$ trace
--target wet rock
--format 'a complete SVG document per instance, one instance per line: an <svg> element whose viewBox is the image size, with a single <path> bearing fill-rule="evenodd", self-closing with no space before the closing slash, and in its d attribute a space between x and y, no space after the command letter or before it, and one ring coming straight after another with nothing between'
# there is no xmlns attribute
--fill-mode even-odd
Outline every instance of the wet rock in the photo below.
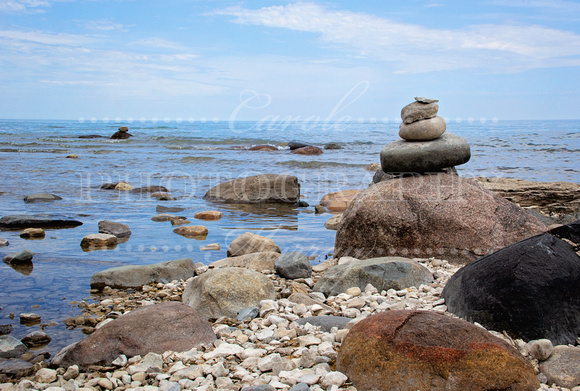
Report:
<svg viewBox="0 0 580 391"><path fill-rule="evenodd" d="M151 197L154 198L158 199L160 201L168 201L177 200L171 193L165 192L155 192L150 194Z"/></svg>
<svg viewBox="0 0 580 391"><path fill-rule="evenodd" d="M299 201L300 193L300 187L297 177L288 175L265 174L236 179L220 184L212 188L202 197L207 200L228 203L287 203L294 204Z"/></svg>
<svg viewBox="0 0 580 391"><path fill-rule="evenodd" d="M397 140L385 146L381 151L380 155L382 171L389 173L414 173L435 172L444 168L453 167L464 164L470 160L471 154L469 145L464 139L451 133L446 132L435 140L423 141L415 141L411 142L404 140Z"/></svg>
<svg viewBox="0 0 580 391"><path fill-rule="evenodd" d="M80 157L76 154L70 154L65 157L67 158L73 159L77 159Z"/></svg>
<svg viewBox="0 0 580 391"><path fill-rule="evenodd" d="M516 205L494 194L471 180L448 174L402 177L378 183L362 191L353 201L344 214L336 236L334 256L338 258L348 255L357 258L369 258L387 255L426 257L434 256L458 263L466 263L530 236L545 231L545 226L527 212Z"/></svg>
<svg viewBox="0 0 580 391"><path fill-rule="evenodd" d="M247 254L258 252L269 252L271 251L281 253L281 249L272 239L248 232L247 232L234 239L228 248L227 253L228 257L232 257Z"/></svg>
<svg viewBox="0 0 580 391"><path fill-rule="evenodd" d="M168 193L169 191L166 187L162 186L154 185L150 186L146 186L137 188L134 188L131 192L131 193L138 194L147 193L164 192Z"/></svg>
<svg viewBox="0 0 580 391"><path fill-rule="evenodd" d="M134 188L135 187L125 182L119 182L114 186L114 190L123 191L132 191Z"/></svg>
<svg viewBox="0 0 580 391"><path fill-rule="evenodd" d="M202 247L200 247L201 252L202 251L217 251L221 249L221 245L220 247L219 243L212 243Z"/></svg>
<svg viewBox="0 0 580 391"><path fill-rule="evenodd" d="M35 331L28 334L20 340L21 342L29 348L37 348L49 344L52 339L49 335L42 331Z"/></svg>
<svg viewBox="0 0 580 391"><path fill-rule="evenodd" d="M82 238L80 246L83 248L91 248L112 247L117 245L118 241L118 237L108 234L101 233L97 234L90 234Z"/></svg>
<svg viewBox="0 0 580 391"><path fill-rule="evenodd" d="M30 325L39 324L41 321L41 316L37 314L33 313L21 313L19 317L20 317L20 322L21 324Z"/></svg>
<svg viewBox="0 0 580 391"><path fill-rule="evenodd" d="M258 252L225 258L211 263L208 265L213 268L230 267L237 267L255 270L260 272L264 270L274 270L274 262L280 255L280 253L272 251L268 251L264 252Z"/></svg>
<svg viewBox="0 0 580 391"><path fill-rule="evenodd" d="M15 338L11 336L6 335L4 336L0 336L0 358L15 358L19 357L23 354L29 349L25 346L22 342Z"/></svg>
<svg viewBox="0 0 580 391"><path fill-rule="evenodd" d="M47 193L38 193L36 194L31 195L24 197L25 204L26 203L46 202L49 201L62 200L62 197L55 195Z"/></svg>
<svg viewBox="0 0 580 391"><path fill-rule="evenodd" d="M323 153L323 150L318 147L314 146L307 146L292 150L291 153L295 154L306 155L318 155Z"/></svg>
<svg viewBox="0 0 580 391"><path fill-rule="evenodd" d="M175 219L188 219L184 216L177 216L173 214L166 213L162 213L160 214L156 214L158 215L152 217L151 220L155 222L164 222L171 221Z"/></svg>
<svg viewBox="0 0 580 391"><path fill-rule="evenodd" d="M575 343L577 337L580 333L580 258L571 245L548 233L544 233L523 240L478 260L462 268L450 278L442 293L450 312L470 321L475 321L492 330L504 330L512 336L526 340L549 339L554 344Z"/></svg>
<svg viewBox="0 0 580 391"><path fill-rule="evenodd" d="M0 325L0 335L6 335L10 334L13 330L13 326L9 324L4 324Z"/></svg>
<svg viewBox="0 0 580 391"><path fill-rule="evenodd" d="M182 296L183 303L190 305L194 308L203 316L208 319L216 319L224 316L235 320L239 311L254 306L259 306L261 300L275 300L275 289L269 278L256 271L232 267L210 270L188 282Z"/></svg>
<svg viewBox="0 0 580 391"><path fill-rule="evenodd" d="M312 146L309 144L297 141L292 141L287 144L287 146L291 151L294 150L301 148Z"/></svg>
<svg viewBox="0 0 580 391"><path fill-rule="evenodd" d="M276 146L270 145L255 145L257 146L253 146L248 149L250 151L279 151L279 150Z"/></svg>
<svg viewBox="0 0 580 391"><path fill-rule="evenodd" d="M82 222L72 219L60 216L40 215L13 215L0 218L0 228L10 229L31 228L71 228L82 225Z"/></svg>
<svg viewBox="0 0 580 391"><path fill-rule="evenodd" d="M329 143L324 146L324 149L331 150L333 150L342 149L342 146L340 144L336 143Z"/></svg>
<svg viewBox="0 0 580 391"><path fill-rule="evenodd" d="M540 364L540 371L547 377L547 384L555 384L562 387L572 388L580 385L580 348L576 347L562 346L556 346L548 360Z"/></svg>
<svg viewBox="0 0 580 391"><path fill-rule="evenodd" d="M185 237L193 237L206 236L209 232L207 227L200 225L191 226L187 225L189 226L184 226L178 227L173 230L173 232Z"/></svg>
<svg viewBox="0 0 580 391"><path fill-rule="evenodd" d="M352 201L361 191L357 189L352 189L350 190L344 190L332 193L327 194L321 199L320 204L325 207L330 211L344 211Z"/></svg>
<svg viewBox="0 0 580 391"><path fill-rule="evenodd" d="M364 319L355 325L344 339L338 357L337 369L348 376L358 390L384 390L389 389L420 390L537 390L540 385L532 365L512 346L483 329L465 321L428 311L385 311Z"/></svg>
<svg viewBox="0 0 580 391"><path fill-rule="evenodd" d="M379 290L386 290L391 289L400 290L412 286L418 287L422 284L428 284L434 281L431 273L428 269L416 262L406 258L398 257L383 257L363 260L353 260L345 264L340 264L327 270L316 283L313 288L314 291L321 292L327 296L340 294L352 287L359 287L362 291L369 283Z"/></svg>
<svg viewBox="0 0 580 391"><path fill-rule="evenodd" d="M141 307L117 318L99 328L93 333L84 339L61 350L51 361L52 365L66 367L74 364L84 367L91 365L110 365L121 354L131 357L152 352L161 354L166 351L182 352L205 345L211 344L216 338L210 324L204 319L192 308L179 302L165 302L163 303Z"/></svg>
<svg viewBox="0 0 580 391"><path fill-rule="evenodd" d="M342 218L342 214L338 214L336 215L335 215L325 222L324 227L330 230L337 230Z"/></svg>
<svg viewBox="0 0 580 391"><path fill-rule="evenodd" d="M185 208L181 207L169 207L161 205L157 205L156 208L156 212L161 214L166 213L177 213L185 210Z"/></svg>
<svg viewBox="0 0 580 391"><path fill-rule="evenodd" d="M28 228L23 230L23 231L20 235L20 237L25 238L43 238L45 237L45 233L44 229L40 228Z"/></svg>
<svg viewBox="0 0 580 391"><path fill-rule="evenodd" d="M118 238L123 238L131 236L132 233L128 225L120 223L107 220L102 220L104 221L99 221L98 225L99 233L102 233L116 236Z"/></svg>
<svg viewBox="0 0 580 391"><path fill-rule="evenodd" d="M212 221L219 220L223 217L223 213L219 211L211 210L213 211L207 211L199 212L194 215L194 218L202 220Z"/></svg>
<svg viewBox="0 0 580 391"><path fill-rule="evenodd" d="M310 263L307 257L302 253L294 251L292 252L282 254L275 260L274 265L275 272L280 276L287 279L309 278L312 274L312 271Z"/></svg>
<svg viewBox="0 0 580 391"><path fill-rule="evenodd" d="M3 258L3 262L12 265L19 265L28 264L32 261L34 254L30 250L26 249L18 252L7 255Z"/></svg>
<svg viewBox="0 0 580 391"><path fill-rule="evenodd" d="M9 246L9 241L6 239L0 239L0 247L5 247Z"/></svg>
<svg viewBox="0 0 580 391"><path fill-rule="evenodd" d="M121 139L127 139L133 136L133 135L127 132L119 131L116 132L109 138L118 140Z"/></svg>
<svg viewBox="0 0 580 391"><path fill-rule="evenodd" d="M170 282L174 280L185 280L195 275L195 263L190 259L186 258L171 261L148 265L133 265L117 267L104 270L93 275L90 280L91 288L101 290L106 286L123 289L134 288L139 289L143 286L151 283L166 282Z"/></svg>

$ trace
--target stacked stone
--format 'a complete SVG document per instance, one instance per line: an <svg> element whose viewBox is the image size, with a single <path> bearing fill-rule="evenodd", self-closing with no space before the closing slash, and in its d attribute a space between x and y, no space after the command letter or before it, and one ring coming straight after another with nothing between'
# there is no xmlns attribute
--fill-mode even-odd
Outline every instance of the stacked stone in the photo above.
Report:
<svg viewBox="0 0 580 391"><path fill-rule="evenodd" d="M466 163L470 158L470 148L467 142L462 138L447 132L445 120L437 115L439 107L438 100L420 97L415 97L415 102L409 104L402 109L401 114L402 122L399 128L399 135L402 139L386 145L381 152L381 163L382 171L386 173L423 172L435 172Z"/></svg>

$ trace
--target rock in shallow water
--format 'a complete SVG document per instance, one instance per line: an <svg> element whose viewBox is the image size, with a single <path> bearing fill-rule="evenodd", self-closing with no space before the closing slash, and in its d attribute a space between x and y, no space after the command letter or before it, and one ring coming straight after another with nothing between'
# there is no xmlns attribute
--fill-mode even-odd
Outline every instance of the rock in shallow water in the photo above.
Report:
<svg viewBox="0 0 580 391"><path fill-rule="evenodd" d="M380 155L382 171L399 173L403 172L412 173L433 172L438 171L444 168L457 166L468 162L471 156L470 148L467 142L462 138L453 134L446 132L437 139L428 141L413 141L399 140L386 145L381 151Z"/></svg>
<svg viewBox="0 0 580 391"><path fill-rule="evenodd" d="M219 184L208 191L203 198L207 200L228 203L289 203L294 204L299 201L300 193L300 187L297 177L288 175L264 174L237 179Z"/></svg>
<svg viewBox="0 0 580 391"><path fill-rule="evenodd" d="M344 339L338 357L337 369L346 374L358 390L362 391L395 389L400 390L444 390L448 391L461 390L537 390L540 386L533 367L518 351L502 340L493 336L485 330L465 321L428 311L385 311L362 320L354 326Z"/></svg>
<svg viewBox="0 0 580 391"><path fill-rule="evenodd" d="M69 218L60 216L42 215L13 215L0 218L0 228L10 229L31 228L71 228L82 225L82 222Z"/></svg>
<svg viewBox="0 0 580 391"><path fill-rule="evenodd" d="M128 225L120 223L107 220L102 220L104 221L99 221L98 225L99 233L102 233L116 236L118 238L123 238L131 236L132 233Z"/></svg>
<svg viewBox="0 0 580 391"><path fill-rule="evenodd" d="M108 247L112 247L117 245L118 241L117 237L109 234L100 233L98 234L91 234L84 237L81 242L81 247L85 249L92 248Z"/></svg>
<svg viewBox="0 0 580 391"><path fill-rule="evenodd" d="M240 256L241 255L259 252L269 252L271 251L281 253L281 249L272 239L259 235L254 234L250 232L246 232L233 240L228 248L227 253L228 257Z"/></svg>
<svg viewBox="0 0 580 391"><path fill-rule="evenodd" d="M4 262L11 265L16 265L27 264L31 262L33 258L34 255L30 250L26 249L21 251L7 255L3 258L3 262Z"/></svg>
<svg viewBox="0 0 580 391"><path fill-rule="evenodd" d="M62 200L62 197L55 195L47 193L37 193L39 194L35 194L28 196L24 197L24 201L27 203L44 202L58 200Z"/></svg>

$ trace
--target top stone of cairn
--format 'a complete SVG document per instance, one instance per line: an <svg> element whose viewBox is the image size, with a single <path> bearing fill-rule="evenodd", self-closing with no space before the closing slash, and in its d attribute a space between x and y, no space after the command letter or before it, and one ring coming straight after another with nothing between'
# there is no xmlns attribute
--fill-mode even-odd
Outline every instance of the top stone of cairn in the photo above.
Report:
<svg viewBox="0 0 580 391"><path fill-rule="evenodd" d="M401 111L401 118L405 124L409 124L421 120L433 118L437 115L439 107L437 103L435 103L439 100L417 97L415 99L416 101L409 104L404 107Z"/></svg>
<svg viewBox="0 0 580 391"><path fill-rule="evenodd" d="M439 101L436 99L427 98L423 97L414 97L415 101L422 103L435 103Z"/></svg>

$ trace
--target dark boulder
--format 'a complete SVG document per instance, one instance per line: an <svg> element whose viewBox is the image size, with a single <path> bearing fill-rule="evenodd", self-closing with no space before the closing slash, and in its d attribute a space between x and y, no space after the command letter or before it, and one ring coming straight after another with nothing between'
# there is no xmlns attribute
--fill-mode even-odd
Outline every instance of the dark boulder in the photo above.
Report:
<svg viewBox="0 0 580 391"><path fill-rule="evenodd" d="M287 144L290 150L293 150L305 147L312 146L309 144L305 143L296 141L292 141Z"/></svg>
<svg viewBox="0 0 580 391"><path fill-rule="evenodd" d="M113 235L119 238L123 238L131 236L132 233L128 225L120 223L107 220L102 220L98 224L99 233L103 233Z"/></svg>
<svg viewBox="0 0 580 391"><path fill-rule="evenodd" d="M291 151L292 154L309 155L315 155L322 154L323 150L318 147L314 146L307 146L299 148L298 148Z"/></svg>
<svg viewBox="0 0 580 391"><path fill-rule="evenodd" d="M163 186L159 186L154 185L150 186L146 186L132 189L131 192L137 194L146 193L165 192L169 192L169 190L165 187Z"/></svg>
<svg viewBox="0 0 580 391"><path fill-rule="evenodd" d="M79 226L83 224L82 222L66 217L53 215L12 215L0 218L0 229L10 229L33 228L52 228L56 229L63 228L71 228Z"/></svg>
<svg viewBox="0 0 580 391"><path fill-rule="evenodd" d="M429 311L385 311L366 318L355 325L343 340L337 362L337 369L346 375L358 391L385 390L479 391L500 390L537 390L540 385L532 365L512 346L481 328L465 321Z"/></svg>
<svg viewBox="0 0 580 391"><path fill-rule="evenodd" d="M133 135L127 132L120 131L116 131L111 137L111 139L127 139L133 136Z"/></svg>
<svg viewBox="0 0 580 391"><path fill-rule="evenodd" d="M310 263L306 255L296 251L293 252L283 253L275 260L274 265L275 272L280 276L287 279L307 278L311 277L312 271Z"/></svg>
<svg viewBox="0 0 580 391"><path fill-rule="evenodd" d="M513 337L526 340L549 339L554 345L561 344L575 343L580 331L580 259L571 245L547 232L521 241L480 259L458 270L449 280L442 293L449 311L464 319L477 322L489 329L506 332Z"/></svg>
<svg viewBox="0 0 580 391"><path fill-rule="evenodd" d="M62 200L62 197L55 195L47 193L36 193L38 194L34 194L24 197L24 202L27 203L46 202L58 200Z"/></svg>

